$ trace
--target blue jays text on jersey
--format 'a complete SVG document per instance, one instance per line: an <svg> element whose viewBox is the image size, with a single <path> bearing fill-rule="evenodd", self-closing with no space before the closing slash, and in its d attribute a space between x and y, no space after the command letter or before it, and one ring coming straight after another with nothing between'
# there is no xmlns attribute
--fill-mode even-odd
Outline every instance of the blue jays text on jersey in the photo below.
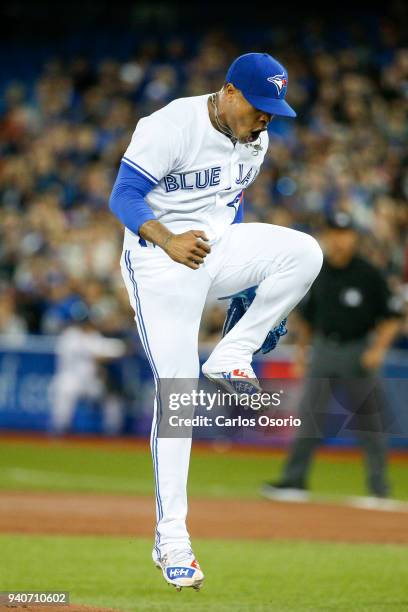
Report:
<svg viewBox="0 0 408 612"><path fill-rule="evenodd" d="M167 193L179 190L207 189L209 187L220 185L222 168L218 166L192 172L188 172L168 175L163 178L165 189ZM243 163L238 163L238 175L235 180L235 184L246 187L254 181L259 172L259 167L251 166L245 168Z"/></svg>

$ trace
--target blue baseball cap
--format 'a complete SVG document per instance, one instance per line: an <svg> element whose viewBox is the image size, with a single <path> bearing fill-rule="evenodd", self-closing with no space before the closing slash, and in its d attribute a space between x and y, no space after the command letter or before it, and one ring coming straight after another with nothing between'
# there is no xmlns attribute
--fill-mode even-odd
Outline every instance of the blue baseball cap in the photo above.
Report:
<svg viewBox="0 0 408 612"><path fill-rule="evenodd" d="M256 108L260 110L274 115L278 115L290 117L296 117L296 113L284 99L286 94L288 81L288 75L286 70L280 63L267 53L247 53L236 58L229 68L225 79L226 83L232 83L235 87L241 91L246 100Z"/></svg>

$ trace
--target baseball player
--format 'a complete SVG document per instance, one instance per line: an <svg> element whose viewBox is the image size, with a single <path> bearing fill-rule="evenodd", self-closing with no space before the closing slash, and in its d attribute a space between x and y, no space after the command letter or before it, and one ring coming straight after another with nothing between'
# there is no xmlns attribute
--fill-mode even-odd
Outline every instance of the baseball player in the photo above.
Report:
<svg viewBox="0 0 408 612"><path fill-rule="evenodd" d="M121 267L140 335L156 381L156 394L151 440L155 477L157 522L153 561L162 569L165 580L180 590L182 586L200 588L204 576L192 551L186 524L187 506L186 488L192 437L172 439L157 436L158 426L163 410L160 379L197 379L199 375L198 334L201 316L208 292L223 297L257 286L255 298L243 316L216 346L202 368L203 374L214 380L246 382L257 389L259 385L251 366L252 354L261 347L271 328L283 320L310 288L322 265L322 252L314 238L298 231L262 223L241 224L244 191L258 176L268 145L267 126L275 114L295 118L296 114L285 100L288 81L287 70L267 53L248 53L237 58L228 69L224 85L217 93L178 99L139 121L121 164L110 200L110 208L126 227Z"/></svg>
<svg viewBox="0 0 408 612"><path fill-rule="evenodd" d="M99 364L105 360L117 359L125 354L126 346L121 340L104 337L93 325L84 306L80 317L73 319L71 324L59 335L56 345L57 366L51 389L52 397L51 428L52 432L59 435L67 432L72 424L76 406L80 399L103 400L104 429L106 433L113 434L118 432L123 420L121 403L115 395L108 392L105 382L100 375Z"/></svg>

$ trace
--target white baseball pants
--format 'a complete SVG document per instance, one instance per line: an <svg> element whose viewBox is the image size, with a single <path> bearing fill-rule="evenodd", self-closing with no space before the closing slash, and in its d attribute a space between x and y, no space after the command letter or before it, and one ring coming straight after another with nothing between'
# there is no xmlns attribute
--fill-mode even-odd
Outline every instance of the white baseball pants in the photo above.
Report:
<svg viewBox="0 0 408 612"><path fill-rule="evenodd" d="M126 237L121 262L122 273L129 294L140 336L155 377L156 385L160 378L198 379L199 375L198 336L201 317L208 292L220 297L230 295L258 284L255 300L243 317L215 348L206 363L207 372L216 372L248 367L251 363L253 354L262 344L271 328L288 315L309 289L320 270L322 263L322 252L316 240L307 234L283 227L258 223L230 225L222 237L211 245L211 252L197 271L171 260L163 250L152 245L141 247L134 237ZM157 438L157 425L159 404L156 397L151 437L151 446L155 475L157 520L155 549L157 556L170 549L188 548L190 544L186 523L187 509L187 496L186 492L191 444L191 438Z"/></svg>

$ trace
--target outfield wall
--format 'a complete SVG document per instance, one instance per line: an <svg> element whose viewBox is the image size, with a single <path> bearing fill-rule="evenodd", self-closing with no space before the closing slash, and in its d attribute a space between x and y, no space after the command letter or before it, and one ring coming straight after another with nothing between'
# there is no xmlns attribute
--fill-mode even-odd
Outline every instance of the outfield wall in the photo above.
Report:
<svg viewBox="0 0 408 612"><path fill-rule="evenodd" d="M47 432L50 428L50 411L52 400L51 384L55 371L55 337L32 336L27 338L0 337L0 429ZM150 427L152 398L152 379L149 365L144 355L135 353L126 356L108 366L109 377L114 388L121 391L124 415L122 434L148 436ZM384 383L390 405L402 432L408 432L407 390L408 382L408 351L390 351L384 369ZM260 378L292 379L293 350L291 346L283 345L268 356L255 357L255 367ZM100 405L87 401L79 401L71 430L76 433L103 434ZM250 443L269 444L284 447L290 440L293 432L287 429L276 432L267 439L254 435ZM408 435L392 435L392 447L408 447ZM338 437L328 440L328 444L345 445L354 445L354 438ZM202 358L206 356L209 347L202 346Z"/></svg>

